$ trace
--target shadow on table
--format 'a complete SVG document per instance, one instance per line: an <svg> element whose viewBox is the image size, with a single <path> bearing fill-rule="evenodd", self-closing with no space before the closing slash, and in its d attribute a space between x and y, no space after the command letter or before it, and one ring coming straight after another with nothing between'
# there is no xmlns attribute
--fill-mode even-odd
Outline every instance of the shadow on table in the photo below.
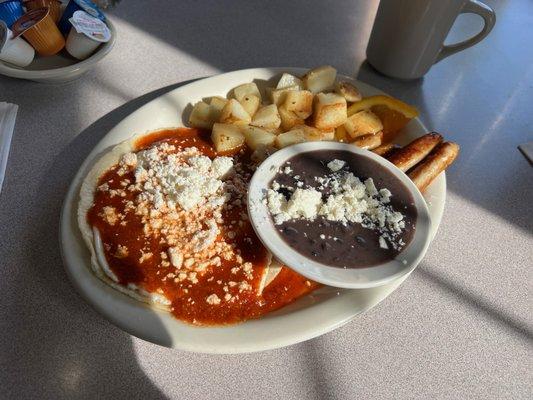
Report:
<svg viewBox="0 0 533 400"><path fill-rule="evenodd" d="M19 317L11 336L17 339L2 357L3 379L11 385L2 385L2 398L10 398L61 398L77 399L94 398L137 398L139 393L150 399L166 398L153 384L138 365L130 336L99 317L75 292L69 282L61 262L58 224L50 227L50 221L59 221L61 204L70 183L81 163L96 144L111 128L136 109L155 98L188 82L184 82L157 90L129 102L102 117L79 134L56 158L38 187L41 211L39 220L34 220L25 241L30 244L28 258L34 260L31 274L33 282L18 281L12 289L15 294L27 293L30 285L39 285L45 288L46 298L31 296L17 297L8 313ZM42 378L32 381L24 378L37 376ZM40 264L40 260L50 260L51 264Z"/></svg>
<svg viewBox="0 0 533 400"><path fill-rule="evenodd" d="M533 331L527 322L513 316L508 312L504 312L499 310L492 304L480 296L468 292L466 288L444 277L437 272L425 265L420 265L415 272L416 275L424 280L430 281L438 285L440 288L449 293L467 306L480 311L482 313L514 335L518 335L530 341L533 341Z"/></svg>
<svg viewBox="0 0 533 400"><path fill-rule="evenodd" d="M360 47L355 43L367 40L357 32L372 21L377 4L350 0L333 2L299 0L293 1L273 0L268 2L254 1L233 2L231 5L220 1L199 2L188 0L177 2L170 0L162 0L147 13L145 7L121 4L113 12L114 16L208 64L224 71L263 66L304 66L310 62L336 65L350 63L355 68L354 49Z"/></svg>
<svg viewBox="0 0 533 400"><path fill-rule="evenodd" d="M360 65L356 75L356 79L371 85L381 90L410 104L415 104L420 112L419 118L429 130L433 125L426 103L423 90L424 78L410 81L403 81L390 78L380 73L376 70L365 60Z"/></svg>

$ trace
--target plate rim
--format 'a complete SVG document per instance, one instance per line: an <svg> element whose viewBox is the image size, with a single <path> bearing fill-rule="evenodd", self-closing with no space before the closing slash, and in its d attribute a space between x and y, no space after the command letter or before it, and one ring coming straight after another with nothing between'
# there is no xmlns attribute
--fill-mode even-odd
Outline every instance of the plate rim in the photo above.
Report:
<svg viewBox="0 0 533 400"><path fill-rule="evenodd" d="M101 282L92 272L89 261L82 266L92 277L104 298L96 301L78 279L74 271L79 266L72 266L73 258L69 252L69 235L72 230L70 224L74 223L74 229L78 229L76 219L72 219L72 210L77 211L79 187L91 163L95 161L101 153L99 149L106 140L113 136L137 114L152 107L163 99L196 84L205 84L207 80L228 78L232 75L268 74L272 77L284 72L300 73L308 69L289 67L269 67L267 68L249 68L206 77L168 91L133 111L119 122L103 136L83 161L71 182L65 196L61 210L59 236L62 260L69 279L80 295L99 313L119 328L139 338L161 345L191 352L226 354L248 353L273 349L295 344L324 334L344 325L362 313L374 307L391 294L409 275L402 277L377 296L377 300L369 304L362 305L358 311L344 317L333 318L336 322L331 322L326 326L315 327L292 335L286 334L279 338L266 342L240 346L211 346L205 343L199 344L173 340L166 341L159 336L148 333L146 329L141 329L135 322L125 321L108 309L114 304L102 306L108 298L113 303L134 303L128 305L135 309L141 308L150 312L141 315L150 315L161 324L165 331L173 328L168 324L168 318L198 330L218 332L230 330L247 324L256 326L258 322L278 318L283 322L291 313L279 316L277 312L269 314L262 318L227 327L193 327L177 320L169 314L149 307L149 306L132 299ZM432 241L441 221L446 195L446 179L444 173L438 178L442 195L435 210L436 219L432 221ZM375 87L348 76L338 75L343 79L347 79L365 87L364 92L368 90L383 94L387 94ZM322 306L320 302L303 309L302 318L316 306ZM416 117L417 128L427 132L427 127ZM131 137L138 132L131 132ZM191 98L188 103L196 100ZM338 289L342 290L355 290L353 289Z"/></svg>

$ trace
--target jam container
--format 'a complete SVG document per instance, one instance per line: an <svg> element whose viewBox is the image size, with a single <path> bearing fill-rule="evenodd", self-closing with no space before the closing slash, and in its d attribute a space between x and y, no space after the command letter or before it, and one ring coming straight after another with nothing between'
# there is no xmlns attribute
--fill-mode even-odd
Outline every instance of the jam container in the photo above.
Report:
<svg viewBox="0 0 533 400"><path fill-rule="evenodd" d="M58 53L65 45L65 41L58 29L55 23L50 16L49 7L41 8L30 11L25 14L14 23L12 29L14 33L15 37L22 35L34 48L39 55L48 56Z"/></svg>
<svg viewBox="0 0 533 400"><path fill-rule="evenodd" d="M14 22L21 17L24 13L22 4L22 0L7 0L9 1L0 2L0 20L5 22L8 28L11 28Z"/></svg>
<svg viewBox="0 0 533 400"><path fill-rule="evenodd" d="M90 56L97 48L102 43L108 42L111 38L111 32L105 23L99 19L91 16L83 11L76 11L70 19L72 26L66 41L66 49L69 54L78 59L82 60Z"/></svg>
<svg viewBox="0 0 533 400"><path fill-rule="evenodd" d="M23 39L19 37L13 37L13 34L4 21L0 21L0 60L1 60L19 67L24 67L28 65L33 61L35 54L35 50Z"/></svg>
<svg viewBox="0 0 533 400"><path fill-rule="evenodd" d="M70 19L76 11L85 11L90 15L103 21L105 20L105 17L96 4L89 0L70 0L65 9L58 24L59 29L65 36L69 33L71 26Z"/></svg>
<svg viewBox="0 0 533 400"><path fill-rule="evenodd" d="M39 8L50 7L50 15L53 20L57 23L61 16L61 1L57 0L24 0L24 5L27 11L30 11Z"/></svg>

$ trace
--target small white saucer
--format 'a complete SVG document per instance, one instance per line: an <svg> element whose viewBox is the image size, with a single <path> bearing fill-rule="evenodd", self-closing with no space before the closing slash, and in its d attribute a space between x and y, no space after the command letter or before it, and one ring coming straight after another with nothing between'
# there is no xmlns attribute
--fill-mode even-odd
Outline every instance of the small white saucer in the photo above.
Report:
<svg viewBox="0 0 533 400"><path fill-rule="evenodd" d="M276 152L265 160L257 169L251 181L248 196L248 210L254 229L262 242L281 263L312 280L326 285L344 288L369 288L383 285L410 273L422 259L426 252L430 242L430 217L426 203L420 192L410 179L406 175L387 160L369 151L361 149L353 145L335 142L309 142L290 146ZM279 235L270 215L267 205L263 201L272 180L281 166L295 155L316 150L340 150L362 155L377 162L388 170L402 182L408 189L412 193L417 211L416 229L412 240L396 259L376 266L361 268L342 268L325 265L304 256L295 250Z"/></svg>
<svg viewBox="0 0 533 400"><path fill-rule="evenodd" d="M88 71L109 54L114 46L117 34L115 27L108 17L106 23L111 32L111 38L107 43L103 43L91 56L84 60L80 61L75 59L67 54L65 49L56 55L45 57L36 56L33 62L28 67L20 67L1 61L0 62L0 75L29 80L44 83L51 83L55 84L69 82L75 80Z"/></svg>

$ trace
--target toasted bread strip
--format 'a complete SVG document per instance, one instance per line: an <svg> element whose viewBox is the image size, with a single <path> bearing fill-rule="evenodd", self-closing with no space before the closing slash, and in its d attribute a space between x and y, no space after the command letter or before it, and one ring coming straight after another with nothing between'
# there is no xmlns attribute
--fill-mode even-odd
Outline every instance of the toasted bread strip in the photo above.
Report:
<svg viewBox="0 0 533 400"><path fill-rule="evenodd" d="M444 142L436 147L434 151L430 154L408 174L411 179L419 189L420 191L424 191L427 186L443 171L450 165L453 163L459 152L459 145L452 142Z"/></svg>
<svg viewBox="0 0 533 400"><path fill-rule="evenodd" d="M382 142L383 136L383 132L380 131L380 132L373 134L361 136L351 143L361 148L371 150L376 148L380 146Z"/></svg>
<svg viewBox="0 0 533 400"><path fill-rule="evenodd" d="M443 139L441 135L437 133L429 133L416 139L404 147L396 151L386 158L404 172L407 171L425 158Z"/></svg>
<svg viewBox="0 0 533 400"><path fill-rule="evenodd" d="M371 151L383 157L387 158L387 155L392 152L392 151L400 148L401 147L396 144L390 143L385 143L387 144L383 144L376 148Z"/></svg>

